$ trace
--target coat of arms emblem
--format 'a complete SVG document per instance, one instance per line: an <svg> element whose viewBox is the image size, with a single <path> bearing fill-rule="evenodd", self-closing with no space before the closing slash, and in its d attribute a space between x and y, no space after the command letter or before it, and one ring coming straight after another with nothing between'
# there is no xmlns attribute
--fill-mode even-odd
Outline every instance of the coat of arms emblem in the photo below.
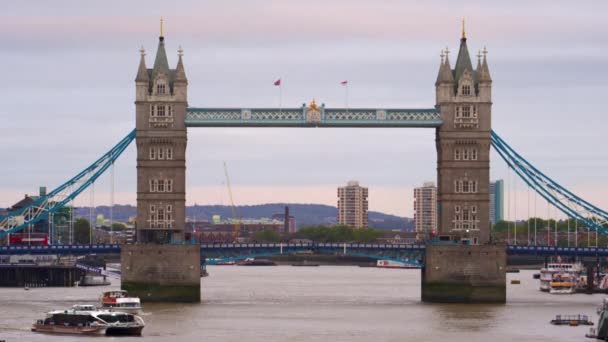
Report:
<svg viewBox="0 0 608 342"><path fill-rule="evenodd" d="M321 110L319 106L317 105L315 100L313 99L312 101L306 109L306 122L314 124L321 123Z"/></svg>

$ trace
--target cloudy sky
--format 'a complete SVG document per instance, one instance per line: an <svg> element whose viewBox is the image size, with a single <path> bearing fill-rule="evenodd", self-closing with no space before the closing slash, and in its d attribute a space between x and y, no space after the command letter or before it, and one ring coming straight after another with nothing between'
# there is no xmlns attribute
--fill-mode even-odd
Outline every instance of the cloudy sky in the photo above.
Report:
<svg viewBox="0 0 608 342"><path fill-rule="evenodd" d="M471 56L486 45L494 86L493 127L501 136L540 169L581 196L602 207L608 209L608 150L606 146L608 75L608 1L512 1L508 2L454 1L253 1L106 1L86 2L76 1L16 1L0 4L0 64L3 68L0 85L1 151L0 206L9 206L27 193L36 193L38 185L58 186L105 152L134 127L134 80L142 44L146 49L150 66L157 46L159 17L165 18L165 35L170 65L175 65L180 44L185 50L184 60L189 83L189 106L265 107L278 105L278 91L271 83L280 76L283 81L283 105L296 107L314 98L330 107L343 107L345 100L340 80L348 79L350 107L428 108L434 106L434 86L441 49L447 46L457 52L461 18L466 16L468 41ZM437 176L433 129L261 129L190 128L188 144L188 204L228 203L222 164L227 161L237 205L271 202L336 203L336 187L353 178L370 188L370 209L394 214L412 216L412 188ZM116 203L135 203L135 149L132 145L116 164ZM517 217L526 215L527 191L521 182L512 182L511 200L518 199ZM108 204L109 177L102 178L95 187L95 203ZM503 162L493 153L492 179L509 177ZM75 205L89 205L90 195L86 192ZM548 210L539 204L539 215Z"/></svg>

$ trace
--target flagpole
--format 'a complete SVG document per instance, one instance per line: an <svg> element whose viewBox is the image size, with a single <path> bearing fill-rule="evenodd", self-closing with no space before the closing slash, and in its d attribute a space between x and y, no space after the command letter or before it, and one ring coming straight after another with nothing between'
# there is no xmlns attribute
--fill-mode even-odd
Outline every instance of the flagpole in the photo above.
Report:
<svg viewBox="0 0 608 342"><path fill-rule="evenodd" d="M280 113L282 113L282 84L283 83L279 84L279 105Z"/></svg>
<svg viewBox="0 0 608 342"><path fill-rule="evenodd" d="M348 88L349 86L347 82L345 85L345 100L346 110L347 114L349 112L348 95Z"/></svg>

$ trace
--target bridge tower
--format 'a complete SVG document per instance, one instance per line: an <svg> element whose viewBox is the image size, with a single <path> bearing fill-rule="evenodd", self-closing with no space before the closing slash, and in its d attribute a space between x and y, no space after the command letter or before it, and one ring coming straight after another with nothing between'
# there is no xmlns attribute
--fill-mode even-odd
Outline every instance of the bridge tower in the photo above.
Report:
<svg viewBox="0 0 608 342"><path fill-rule="evenodd" d="M448 50L443 51L436 83L436 107L440 111L443 123L436 131L438 194L438 231L436 240L427 244L425 259L426 265L422 273L422 301L449 302L504 302L506 298L506 279L505 275L506 255L504 246L490 245L489 191L490 169L491 122L492 101L491 96L492 82L484 48L483 57L479 53L476 69L472 67L463 21L463 27L459 50L454 69L450 65Z"/></svg>
<svg viewBox="0 0 608 342"><path fill-rule="evenodd" d="M161 19L161 32L153 68L148 70L145 63L145 54L142 47L140 62L136 78L136 101L137 195L136 244L123 247L121 255L122 263L122 287L139 295L142 300L155 301L200 301L200 249L197 245L184 245L185 206L185 182L187 130L185 124L187 101L187 80L182 59L183 52L181 47L178 51L178 61L175 69L170 69L167 57Z"/></svg>

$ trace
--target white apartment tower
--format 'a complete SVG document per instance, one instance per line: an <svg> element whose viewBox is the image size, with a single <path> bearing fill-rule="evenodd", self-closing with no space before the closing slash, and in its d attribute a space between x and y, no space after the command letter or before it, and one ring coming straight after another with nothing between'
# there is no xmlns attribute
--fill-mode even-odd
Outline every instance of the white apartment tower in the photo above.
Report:
<svg viewBox="0 0 608 342"><path fill-rule="evenodd" d="M415 230L417 233L417 240L423 240L428 238L431 231L437 229L437 189L434 182L425 182L422 187L414 188L414 211Z"/></svg>
<svg viewBox="0 0 608 342"><path fill-rule="evenodd" d="M338 224L354 227L367 227L368 223L368 188L361 187L357 181L349 181L345 187L338 187Z"/></svg>

